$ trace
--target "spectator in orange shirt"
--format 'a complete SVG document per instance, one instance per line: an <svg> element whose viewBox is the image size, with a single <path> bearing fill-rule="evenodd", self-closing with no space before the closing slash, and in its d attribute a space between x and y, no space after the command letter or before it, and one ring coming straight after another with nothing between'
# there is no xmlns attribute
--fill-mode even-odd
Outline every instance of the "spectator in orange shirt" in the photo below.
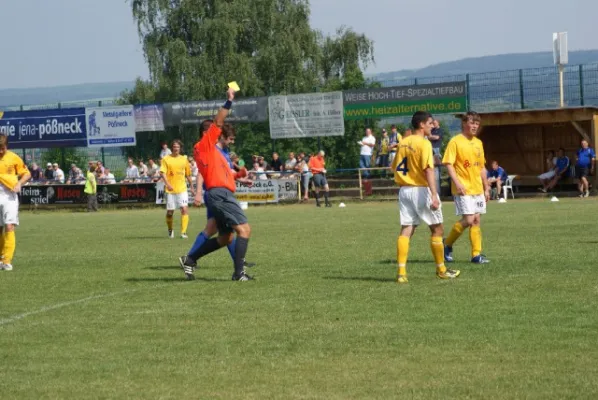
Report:
<svg viewBox="0 0 598 400"><path fill-rule="evenodd" d="M325 159L324 161L325 151L321 151L315 156L310 158L309 167L313 175L313 180L315 188L315 193L316 203L317 207L321 207L319 196L320 188L324 188L325 206L327 207L331 207L329 200L329 186L326 178Z"/></svg>

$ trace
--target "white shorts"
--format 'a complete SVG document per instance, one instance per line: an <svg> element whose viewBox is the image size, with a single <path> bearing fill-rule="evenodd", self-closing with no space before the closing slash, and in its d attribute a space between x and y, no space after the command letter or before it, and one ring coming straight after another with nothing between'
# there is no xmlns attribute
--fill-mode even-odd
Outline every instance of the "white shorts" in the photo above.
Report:
<svg viewBox="0 0 598 400"><path fill-rule="evenodd" d="M19 225L18 211L19 209L19 202L17 194L10 192L2 191L0 194L0 226L5 226L9 224L15 225Z"/></svg>
<svg viewBox="0 0 598 400"><path fill-rule="evenodd" d="M547 172L540 175L537 177L541 180L548 180L554 178L554 177L556 174L554 170Z"/></svg>
<svg viewBox="0 0 598 400"><path fill-rule="evenodd" d="M443 216L441 207L437 210L432 210L431 207L432 200L431 193L428 187L417 187L405 186L400 188L398 198L400 210L400 221L402 226L416 226L423 222L429 226L443 223Z"/></svg>
<svg viewBox="0 0 598 400"><path fill-rule="evenodd" d="M455 195L454 199L456 210L456 215L462 216L465 215L486 214L486 203L484 195L467 195L463 196Z"/></svg>
<svg viewBox="0 0 598 400"><path fill-rule="evenodd" d="M184 192L182 193L174 194L170 193L166 193L166 207L168 211L175 210L179 208L186 207L188 206L188 192Z"/></svg>

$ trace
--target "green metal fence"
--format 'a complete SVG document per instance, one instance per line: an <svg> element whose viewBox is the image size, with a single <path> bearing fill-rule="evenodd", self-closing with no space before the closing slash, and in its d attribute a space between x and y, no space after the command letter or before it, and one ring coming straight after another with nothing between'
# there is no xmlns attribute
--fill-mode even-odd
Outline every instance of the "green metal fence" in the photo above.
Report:
<svg viewBox="0 0 598 400"><path fill-rule="evenodd" d="M380 83L386 87L395 86L462 81L466 81L470 109L481 112L502 111L525 109L554 108L559 106L560 99L558 67L525 69L469 74L460 74L438 77L422 77L410 79L384 80ZM598 106L598 63L566 66L564 72L564 97L566 106ZM52 162L69 164L69 159L92 159L103 160L106 166L113 170L117 176L123 173L126 163L123 149L113 148L95 151L85 148L78 148L67 152L55 153L47 149L28 149L23 153L28 163L44 161L49 157L56 158ZM106 106L115 104L116 99L98 99L85 101L75 101L38 105L27 105L5 108L5 110L25 110L82 107ZM68 168L68 164L62 168Z"/></svg>

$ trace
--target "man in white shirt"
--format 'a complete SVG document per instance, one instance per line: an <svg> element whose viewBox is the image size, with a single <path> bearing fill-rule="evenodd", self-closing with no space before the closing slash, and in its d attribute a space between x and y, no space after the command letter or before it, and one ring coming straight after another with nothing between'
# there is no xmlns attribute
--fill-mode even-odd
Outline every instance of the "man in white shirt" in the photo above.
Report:
<svg viewBox="0 0 598 400"><path fill-rule="evenodd" d="M109 168L105 168L105 172L103 178L103 183L106 184L115 184L116 182L114 175L111 173Z"/></svg>
<svg viewBox="0 0 598 400"><path fill-rule="evenodd" d="M65 175L62 169L60 169L58 164L56 163L53 164L54 172L54 179L55 183L65 184Z"/></svg>
<svg viewBox="0 0 598 400"><path fill-rule="evenodd" d="M129 158L128 161L128 165L126 169L125 183L126 182L131 183L133 182L140 177L138 168L134 164L134 163L133 159Z"/></svg>
<svg viewBox="0 0 598 400"><path fill-rule="evenodd" d="M148 163L149 165L148 171L147 174L150 179L151 177L151 180L156 181L160 179L159 170L159 166L155 163L153 159L150 159Z"/></svg>
<svg viewBox="0 0 598 400"><path fill-rule="evenodd" d="M145 178L149 177L148 176L148 168L144 163L142 159L141 161L140 159L138 168L140 177Z"/></svg>
<svg viewBox="0 0 598 400"><path fill-rule="evenodd" d="M357 143L361 146L360 153L360 159L359 168L370 168L371 163L371 159L376 142L376 140L372 133L371 129L367 127L366 132L366 136L360 141ZM363 173L364 178L368 178L370 176L370 172L366 170Z"/></svg>
<svg viewBox="0 0 598 400"><path fill-rule="evenodd" d="M168 145L167 143L163 143L162 145L162 149L160 153L160 159L162 159L168 155L169 155L172 153L170 149L169 150Z"/></svg>

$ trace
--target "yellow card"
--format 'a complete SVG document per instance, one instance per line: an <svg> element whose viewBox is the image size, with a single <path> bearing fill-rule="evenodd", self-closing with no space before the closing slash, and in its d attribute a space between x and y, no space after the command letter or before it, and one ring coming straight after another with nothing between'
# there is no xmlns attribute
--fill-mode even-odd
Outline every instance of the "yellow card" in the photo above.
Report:
<svg viewBox="0 0 598 400"><path fill-rule="evenodd" d="M240 91L240 88L236 81L233 81L228 83L228 87L233 89L236 92Z"/></svg>

